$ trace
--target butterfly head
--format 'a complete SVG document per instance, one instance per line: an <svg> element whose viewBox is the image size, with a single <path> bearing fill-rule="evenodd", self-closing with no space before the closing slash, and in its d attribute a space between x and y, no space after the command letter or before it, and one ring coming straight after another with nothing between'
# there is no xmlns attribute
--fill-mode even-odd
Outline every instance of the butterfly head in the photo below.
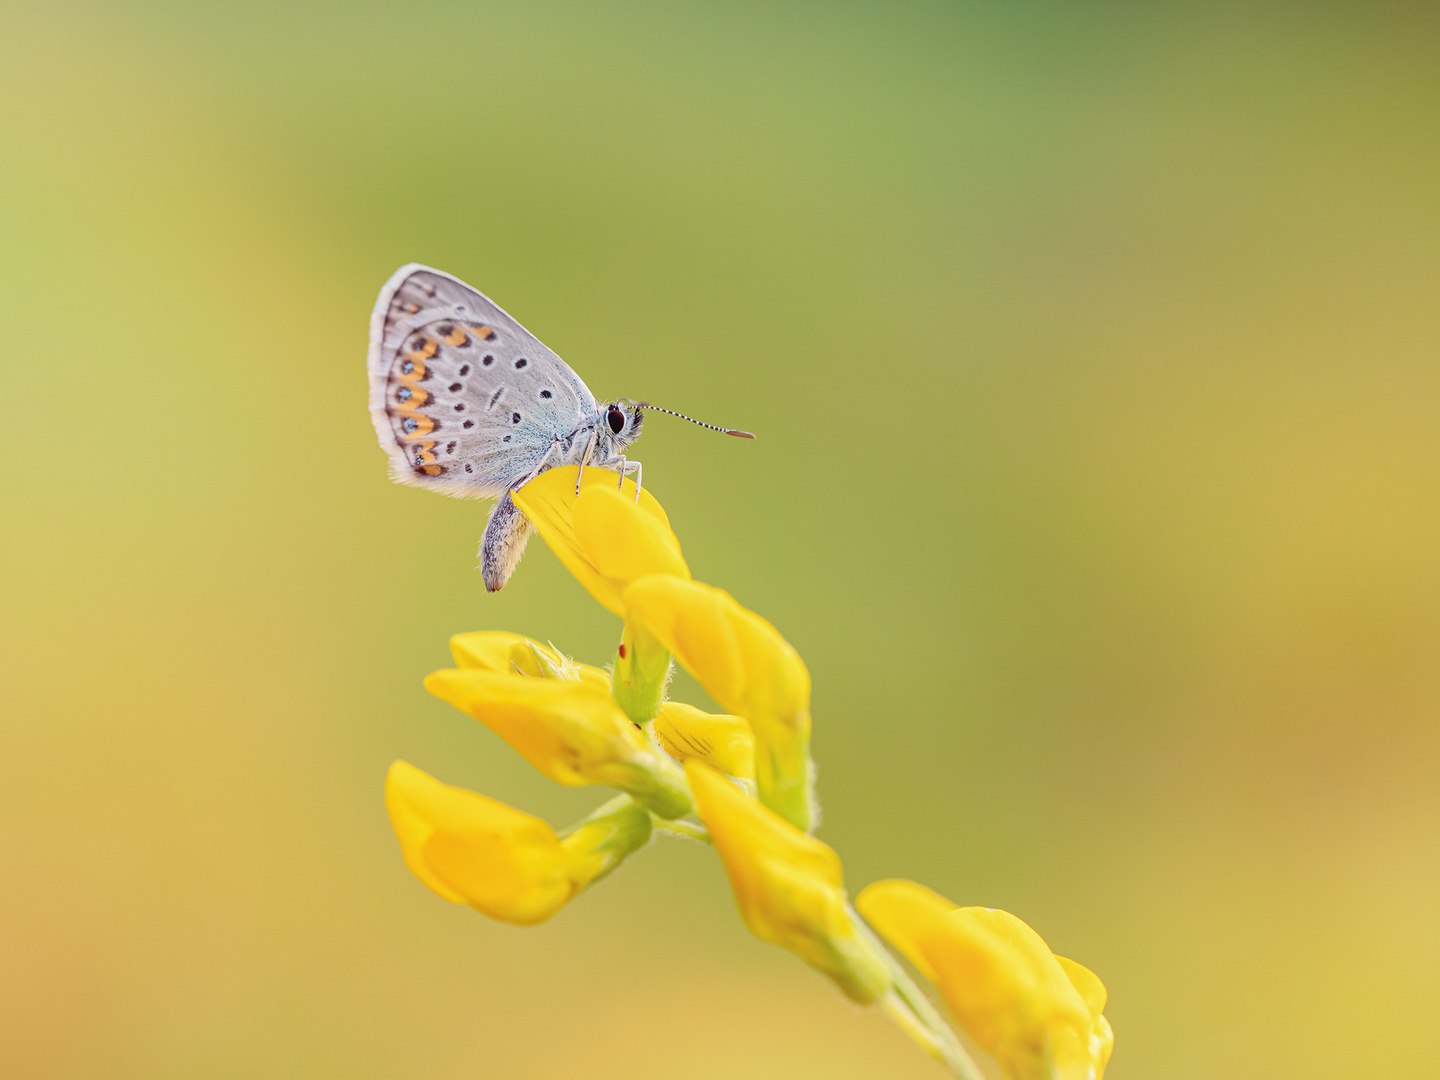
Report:
<svg viewBox="0 0 1440 1080"><path fill-rule="evenodd" d="M602 437L606 437L616 449L622 451L640 435L643 421L643 414L638 404L624 398L604 406L600 426Z"/></svg>

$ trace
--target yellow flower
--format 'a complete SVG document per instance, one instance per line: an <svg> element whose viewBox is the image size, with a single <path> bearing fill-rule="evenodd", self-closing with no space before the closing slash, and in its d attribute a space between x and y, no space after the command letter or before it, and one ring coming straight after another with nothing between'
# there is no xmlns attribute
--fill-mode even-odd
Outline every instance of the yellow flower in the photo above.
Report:
<svg viewBox="0 0 1440 1080"><path fill-rule="evenodd" d="M585 470L579 497L575 495L577 466L550 469L511 494L514 501L562 563L601 605L624 618L623 589L634 579L659 572L689 579L689 571L663 508L646 490L635 503L633 482L626 480L623 490L618 490L616 473L592 467Z"/></svg>
<svg viewBox="0 0 1440 1080"><path fill-rule="evenodd" d="M688 581L690 573L664 511L647 491L636 502L633 483L623 492L617 489L614 472L587 468L578 497L575 486L575 466L548 471L512 494L517 504L565 566L604 607L626 619L625 632L615 660L612 691L622 710L637 724L652 719L661 701L670 669L670 654L650 632L629 620L622 596L625 586L639 577L661 573Z"/></svg>
<svg viewBox="0 0 1440 1080"><path fill-rule="evenodd" d="M525 636L501 631L484 631L455 635L450 640L451 651L458 668L480 669L500 674L516 674L530 677L586 682L609 692L610 676L603 669L575 662L551 646L542 645Z"/></svg>
<svg viewBox="0 0 1440 1080"><path fill-rule="evenodd" d="M754 935L785 948L834 980L847 995L861 1004L871 1003L891 988L891 978L886 960L857 928L845 898L841 860L829 846L793 826L745 794L715 770L693 758L684 765L700 815L725 866L741 916Z"/></svg>
<svg viewBox="0 0 1440 1080"><path fill-rule="evenodd" d="M743 718L726 715L708 714L689 705L674 701L667 701L662 704L651 725L652 730L663 749L677 760L684 761L695 758L728 775L754 781L754 741L748 724Z"/></svg>
<svg viewBox="0 0 1440 1080"><path fill-rule="evenodd" d="M587 682L521 678L473 668L439 670L425 680L426 689L486 725L547 777L567 787L601 783L625 791L664 818L678 818L692 810L684 779L675 763L651 744L604 690Z"/></svg>
<svg viewBox="0 0 1440 1080"><path fill-rule="evenodd" d="M979 907L959 907L918 883L890 879L867 886L856 901L862 915L940 989L949 1009L983 1049L992 1055L1013 1080L1100 1080L1113 1047L1113 1032L1102 1013L1107 997L1102 983L1092 972L1075 962L1054 955L1042 939L1021 920L1001 910Z"/></svg>
<svg viewBox="0 0 1440 1080"><path fill-rule="evenodd" d="M728 593L714 587L668 575L653 575L636 580L622 595L634 621L642 622L727 712L745 718L754 735L755 777L761 801L797 827L809 831L813 821L809 748L810 726L810 675L797 653L769 622L738 604Z"/></svg>
<svg viewBox="0 0 1440 1080"><path fill-rule="evenodd" d="M478 794L444 784L404 761L395 761L386 776L386 804L407 865L424 884L446 900L469 905L494 919L529 926L548 920L574 895L613 869L625 856L647 843L651 828L649 812L624 797L606 806L562 838L546 822Z"/></svg>

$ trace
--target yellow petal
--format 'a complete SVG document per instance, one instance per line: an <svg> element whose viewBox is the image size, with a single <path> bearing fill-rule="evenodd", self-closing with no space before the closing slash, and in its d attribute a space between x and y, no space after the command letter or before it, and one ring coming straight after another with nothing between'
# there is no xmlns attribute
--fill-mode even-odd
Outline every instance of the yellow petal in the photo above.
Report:
<svg viewBox="0 0 1440 1080"><path fill-rule="evenodd" d="M855 905L862 916L893 945L931 982L937 982L937 975L918 946L919 939L933 931L945 915L956 909L957 905L925 886L905 879L890 879L873 883L860 892Z"/></svg>
<svg viewBox="0 0 1440 1080"><path fill-rule="evenodd" d="M1056 959L1070 981L1085 1002L1093 1018L1100 1018L1107 1000L1107 992L1102 982L1094 973L1084 966L1070 959L1056 955Z"/></svg>
<svg viewBox="0 0 1440 1080"><path fill-rule="evenodd" d="M432 673L424 682L427 690L484 723L550 779L570 787L597 782L591 778L596 767L625 761L631 754L645 750L635 727L606 694L584 684L534 680L513 680L481 670L446 669Z"/></svg>
<svg viewBox="0 0 1440 1080"><path fill-rule="evenodd" d="M528 645L529 639L522 635L501 631L485 631L465 633L452 636L450 640L451 653L458 667L480 669L502 674L518 673L511 655L513 647ZM534 663L536 670L518 672L534 676L539 676L538 663Z"/></svg>
<svg viewBox="0 0 1440 1080"><path fill-rule="evenodd" d="M726 711L749 722L755 741L755 776L761 800L795 825L808 830L813 816L810 797L810 677L798 654L768 621L741 606L724 590L669 575L654 575L636 580L622 595L632 620L641 620Z"/></svg>
<svg viewBox="0 0 1440 1080"><path fill-rule="evenodd" d="M1101 1077L1113 1049L1114 1035L1110 1024L1103 1014L1107 999L1107 992L1101 980L1088 968L1068 958L1056 955L1056 959L1086 1004L1091 1016L1091 1029L1089 1043L1089 1058L1096 1064L1096 1078Z"/></svg>
<svg viewBox="0 0 1440 1080"><path fill-rule="evenodd" d="M552 916L584 883L584 870L564 849L548 823L475 793L446 785L405 762L394 762L386 779L386 803L407 865L423 883L448 901L467 904L496 919L528 926Z"/></svg>
<svg viewBox="0 0 1440 1080"><path fill-rule="evenodd" d="M608 691L611 677L603 669L576 662L550 646L544 645L522 635L501 631L466 632L452 637L449 644L457 667L484 670L500 674L520 674L529 677L588 682Z"/></svg>
<svg viewBox="0 0 1440 1080"><path fill-rule="evenodd" d="M686 762L686 772L699 813L723 862L741 915L752 934L789 950L834 980L851 999L867 1004L889 988L891 978L885 965L855 928L846 903L840 859L827 845L793 826L745 794L715 770L694 758Z"/></svg>
<svg viewBox="0 0 1440 1080"><path fill-rule="evenodd" d="M666 574L689 580L690 572L681 553L679 542L666 519L648 512L631 497L624 496L611 484L586 487L574 504L573 523L576 538L587 557L601 575L613 580L627 583L651 574Z"/></svg>
<svg viewBox="0 0 1440 1080"><path fill-rule="evenodd" d="M663 748L673 757L681 761L696 758L725 774L750 780L754 780L754 744L749 725L742 717L719 714L709 714L683 703L667 700L660 707L652 724L652 730Z"/></svg>
<svg viewBox="0 0 1440 1080"><path fill-rule="evenodd" d="M476 669L446 669L432 673L425 681L426 689L486 725L548 778L567 786L605 784L629 792L663 817L677 818L691 810L682 779L673 763L651 745L602 688L583 682L519 678Z"/></svg>
<svg viewBox="0 0 1440 1080"><path fill-rule="evenodd" d="M810 683L807 669L795 651L768 621L737 603L727 592L704 584L666 575L639 578L626 590L625 603L662 639L681 664L694 675L724 709L751 719L758 716L808 734Z"/></svg>
<svg viewBox="0 0 1440 1080"><path fill-rule="evenodd" d="M1091 1056L1094 1062L1095 1072L1093 1080L1102 1080L1107 1065L1114 1048L1114 1035L1113 1030L1107 1018L1102 1015L1095 1018L1092 1028L1091 1043Z"/></svg>
<svg viewBox="0 0 1440 1080"><path fill-rule="evenodd" d="M626 480L617 494L617 474L605 469L586 467L578 500L575 494L577 467L568 466L549 470L511 494L514 501L562 563L591 595L611 612L623 617L625 611L621 595L630 578L609 576L609 572L628 573L648 567L648 572L672 573L685 565L663 509L648 491L642 491L637 505L633 481ZM614 500L585 498L592 491L616 494ZM588 551L577 530L577 524L584 525L585 539L598 547ZM615 503L627 503L633 512L625 513ZM581 501L587 504L577 523L577 512ZM634 552L626 555L627 544Z"/></svg>
<svg viewBox="0 0 1440 1080"><path fill-rule="evenodd" d="M949 1009L981 1047L997 1059L1009 1077L1022 1080L1097 1080L1102 1074L1114 1040L1101 1013L1105 1000L1103 984L1089 970L1054 955L1042 939L1025 923L1004 910L958 906L914 882L886 881L865 889L856 904L874 927L938 985Z"/></svg>
<svg viewBox="0 0 1440 1080"><path fill-rule="evenodd" d="M1042 940L1025 923L1003 911L983 908L960 908L948 915L939 929L923 938L921 946L938 975L942 994L951 1011L981 1046L1017 1077L1041 1079L1047 1047L1053 1055L1057 1042L1067 1059L1073 1052L1075 1036L1082 1024L1088 1036L1088 1011Z"/></svg>
<svg viewBox="0 0 1440 1080"><path fill-rule="evenodd" d="M417 878L438 895L454 903L464 903L466 899L433 873L423 857L424 847L435 830L431 820L422 810L428 808L429 785L439 783L404 761L395 761L386 776L385 795L387 810L407 865Z"/></svg>
<svg viewBox="0 0 1440 1080"><path fill-rule="evenodd" d="M837 854L823 842L795 828L751 798L714 769L692 759L686 762L686 770L699 811L727 868L738 876L747 896L770 899L763 874L757 873L750 863L759 855L767 855L838 893L843 884L843 869ZM763 904L752 905L754 912L762 913Z"/></svg>

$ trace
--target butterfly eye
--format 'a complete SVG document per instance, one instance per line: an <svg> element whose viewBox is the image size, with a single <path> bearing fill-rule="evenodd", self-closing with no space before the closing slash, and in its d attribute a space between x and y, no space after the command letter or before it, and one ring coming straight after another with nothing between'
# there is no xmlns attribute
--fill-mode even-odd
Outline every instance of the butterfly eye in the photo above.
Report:
<svg viewBox="0 0 1440 1080"><path fill-rule="evenodd" d="M622 432L626 424L626 419L622 410L617 407L611 407L608 412L607 417L607 422L613 433L618 434Z"/></svg>

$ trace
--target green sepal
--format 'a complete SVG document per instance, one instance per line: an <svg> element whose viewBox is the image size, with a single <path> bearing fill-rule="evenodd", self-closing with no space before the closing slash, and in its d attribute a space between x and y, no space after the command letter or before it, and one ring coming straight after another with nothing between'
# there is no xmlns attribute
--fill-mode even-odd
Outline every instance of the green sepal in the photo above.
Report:
<svg viewBox="0 0 1440 1080"><path fill-rule="evenodd" d="M603 868L590 880L591 884L608 875L628 856L646 845L652 837L652 814L629 795L620 795L599 807L585 818L573 824L558 834L564 844L586 854L599 856L603 862Z"/></svg>
<svg viewBox="0 0 1440 1080"><path fill-rule="evenodd" d="M626 619L621 642L616 651L612 680L612 695L619 706L634 723L642 726L654 718L664 697L671 670L671 653L637 620Z"/></svg>

